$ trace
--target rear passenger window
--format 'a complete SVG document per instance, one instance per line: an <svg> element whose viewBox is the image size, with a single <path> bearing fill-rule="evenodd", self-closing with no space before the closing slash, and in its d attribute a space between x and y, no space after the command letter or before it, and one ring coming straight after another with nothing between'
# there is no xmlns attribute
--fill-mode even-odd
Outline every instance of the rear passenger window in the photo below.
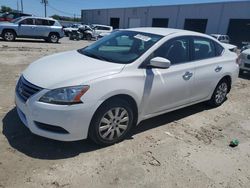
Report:
<svg viewBox="0 0 250 188"><path fill-rule="evenodd" d="M105 30L109 31L111 29L108 27L101 27L101 30Z"/></svg>
<svg viewBox="0 0 250 188"><path fill-rule="evenodd" d="M53 26L55 23L55 21L49 20L48 19L48 24L49 26Z"/></svg>
<svg viewBox="0 0 250 188"><path fill-rule="evenodd" d="M42 19L35 19L35 25L39 25L48 26L49 24L48 20Z"/></svg>
<svg viewBox="0 0 250 188"><path fill-rule="evenodd" d="M215 51L216 56L219 56L223 53L224 49L221 45L216 42L214 42L215 49L216 53Z"/></svg>
<svg viewBox="0 0 250 188"><path fill-rule="evenodd" d="M215 57L216 55L215 49L213 41L208 39L202 38L194 38L194 60L198 60L210 58Z"/></svg>

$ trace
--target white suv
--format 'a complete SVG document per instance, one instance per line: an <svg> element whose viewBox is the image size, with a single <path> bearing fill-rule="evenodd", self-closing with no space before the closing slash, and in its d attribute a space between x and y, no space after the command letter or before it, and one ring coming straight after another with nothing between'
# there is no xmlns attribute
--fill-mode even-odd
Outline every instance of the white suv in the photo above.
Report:
<svg viewBox="0 0 250 188"><path fill-rule="evenodd" d="M225 101L226 96L239 73L239 67L236 61L237 55L224 48L218 41L209 36L194 32L181 30L157 28L138 28L114 32L83 49L61 53L40 59L29 66L23 73L16 87L16 103L19 116L24 124L35 134L56 140L69 141L90 138L98 144L107 145L113 144L126 138L132 128L143 120L171 111L205 101L215 107L220 105Z"/></svg>

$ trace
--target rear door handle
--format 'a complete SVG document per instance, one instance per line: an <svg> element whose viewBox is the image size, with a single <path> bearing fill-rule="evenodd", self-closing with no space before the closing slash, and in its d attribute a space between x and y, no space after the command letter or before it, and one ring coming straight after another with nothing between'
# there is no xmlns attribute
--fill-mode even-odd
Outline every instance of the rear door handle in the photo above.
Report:
<svg viewBox="0 0 250 188"><path fill-rule="evenodd" d="M215 72L220 72L222 69L222 67L218 66L215 68Z"/></svg>
<svg viewBox="0 0 250 188"><path fill-rule="evenodd" d="M186 80L190 80L190 79L193 75L193 73L192 73L188 71L184 73L186 74L183 75L183 79Z"/></svg>

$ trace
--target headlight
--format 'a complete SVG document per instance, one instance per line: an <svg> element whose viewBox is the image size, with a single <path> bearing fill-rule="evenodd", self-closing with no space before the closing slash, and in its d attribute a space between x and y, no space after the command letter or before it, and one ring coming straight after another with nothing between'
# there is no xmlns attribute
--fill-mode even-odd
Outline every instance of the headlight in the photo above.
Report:
<svg viewBox="0 0 250 188"><path fill-rule="evenodd" d="M82 103L82 101L80 99L87 91L89 88L90 87L85 85L83 86L76 86L61 88L55 89L48 92L43 95L39 100L41 102L54 104L65 105L69 105Z"/></svg>

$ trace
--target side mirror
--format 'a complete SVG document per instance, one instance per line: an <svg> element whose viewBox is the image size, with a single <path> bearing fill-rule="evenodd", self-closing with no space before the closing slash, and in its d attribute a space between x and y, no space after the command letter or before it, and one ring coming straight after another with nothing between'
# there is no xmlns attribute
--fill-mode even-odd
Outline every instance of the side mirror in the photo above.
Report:
<svg viewBox="0 0 250 188"><path fill-rule="evenodd" d="M160 57L156 57L152 59L151 59L149 64L146 66L149 68L153 68L166 69L170 67L171 65L171 63L168 59Z"/></svg>
<svg viewBox="0 0 250 188"><path fill-rule="evenodd" d="M20 22L17 24L20 26L23 24Z"/></svg>

